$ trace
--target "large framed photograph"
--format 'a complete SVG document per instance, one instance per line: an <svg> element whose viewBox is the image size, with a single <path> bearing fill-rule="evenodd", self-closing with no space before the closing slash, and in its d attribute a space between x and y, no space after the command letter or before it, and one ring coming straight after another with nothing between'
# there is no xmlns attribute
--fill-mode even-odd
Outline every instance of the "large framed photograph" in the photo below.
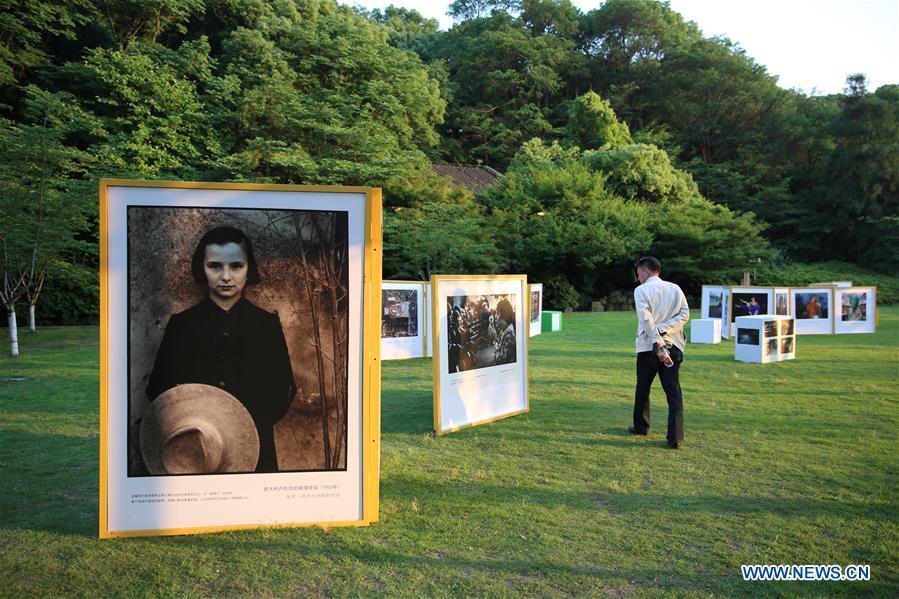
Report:
<svg viewBox="0 0 899 599"><path fill-rule="evenodd" d="M380 190L372 188L113 180L100 181L101 259L100 537L171 535L273 525L363 525L377 520L378 506L380 274Z"/></svg>
<svg viewBox="0 0 899 599"><path fill-rule="evenodd" d="M433 293L434 383L434 430L439 435L522 413L528 410L527 347L529 325L527 318L528 287L525 275L434 275L431 280Z"/></svg>
<svg viewBox="0 0 899 599"><path fill-rule="evenodd" d="M426 355L428 331L426 318L426 283L419 281L396 281L384 280L381 286L381 360L388 360L423 357Z"/></svg>
<svg viewBox="0 0 899 599"><path fill-rule="evenodd" d="M529 308L528 312L529 316L529 336L535 336L541 334L542 321L543 284L529 284Z"/></svg>
<svg viewBox="0 0 899 599"><path fill-rule="evenodd" d="M796 335L807 334L834 334L834 287L808 287L790 289L792 314L795 319L795 331Z"/></svg>
<svg viewBox="0 0 899 599"><path fill-rule="evenodd" d="M733 324L736 318L744 316L754 316L772 314L774 313L774 289L765 287L732 286L730 289L730 320ZM732 326L732 330L736 327Z"/></svg>
<svg viewBox="0 0 899 599"><path fill-rule="evenodd" d="M836 288L834 305L837 311L834 322L835 333L840 334L865 333L875 333L877 322L877 306L876 302L877 292L877 287L852 287L848 288Z"/></svg>

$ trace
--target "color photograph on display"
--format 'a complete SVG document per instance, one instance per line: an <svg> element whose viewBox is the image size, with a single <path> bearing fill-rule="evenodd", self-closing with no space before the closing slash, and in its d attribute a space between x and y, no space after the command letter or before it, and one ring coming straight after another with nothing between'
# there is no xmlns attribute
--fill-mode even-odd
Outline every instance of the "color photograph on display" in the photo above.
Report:
<svg viewBox="0 0 899 599"><path fill-rule="evenodd" d="M785 338L780 338L780 353L785 355L794 353L794 337L789 337Z"/></svg>
<svg viewBox="0 0 899 599"><path fill-rule="evenodd" d="M448 298L447 311L447 319L448 333L445 346L448 358L448 372L453 373L514 363L517 358L516 316L515 309L517 298L513 295L456 296Z"/></svg>
<svg viewBox="0 0 899 599"><path fill-rule="evenodd" d="M789 315L789 308L788 291L785 290L781 291L779 290L775 292L775 309L774 314L779 315Z"/></svg>
<svg viewBox="0 0 899 599"><path fill-rule="evenodd" d="M863 292L845 292L841 294L841 322L862 322L867 320L867 293Z"/></svg>
<svg viewBox="0 0 899 599"><path fill-rule="evenodd" d="M737 343L744 345L759 345L760 341L759 333L759 329L739 328L737 330Z"/></svg>
<svg viewBox="0 0 899 599"><path fill-rule="evenodd" d="M779 336L794 335L794 320L790 319L779 320Z"/></svg>
<svg viewBox="0 0 899 599"><path fill-rule="evenodd" d="M434 431L441 434L522 413L528 410L527 385L527 359L528 321L526 317L529 296L525 275L435 275L431 280L433 296L434 378Z"/></svg>
<svg viewBox="0 0 899 599"><path fill-rule="evenodd" d="M835 287L821 287L819 288L797 288L791 289L791 313L795 320L795 331L796 335L809 334L834 334L834 297Z"/></svg>
<svg viewBox="0 0 899 599"><path fill-rule="evenodd" d="M779 338L772 338L767 340L766 345L766 356L775 356L778 354L779 344Z"/></svg>
<svg viewBox="0 0 899 599"><path fill-rule="evenodd" d="M418 311L420 291L416 289L391 289L382 291L382 338L413 337L419 336L418 324L419 325Z"/></svg>
<svg viewBox="0 0 899 599"><path fill-rule="evenodd" d="M840 309L835 319L835 332L839 334L856 333L875 333L877 324L876 287L853 287L835 289L836 298L834 304Z"/></svg>
<svg viewBox="0 0 899 599"><path fill-rule="evenodd" d="M363 291L366 267L379 277L381 268L367 259L375 247L372 216L380 211L380 191L366 188L312 188L272 185L120 181L101 181L102 286L101 337L108 348L101 356L101 537L171 534L274 524L295 525L312 523L363 524L376 519L377 496L365 493L376 473L370 446L375 431L364 415L379 384L362 362L377 359L377 313ZM329 489L327 493L289 493L271 490L273 483Z"/></svg>
<svg viewBox="0 0 899 599"><path fill-rule="evenodd" d="M816 319L827 319L829 316L829 295L824 293L816 292L799 292L795 294L796 312L795 316L797 320Z"/></svg>
<svg viewBox="0 0 899 599"><path fill-rule="evenodd" d="M777 336L778 332L778 322L773 320L769 321L765 321L763 327L764 337L768 337Z"/></svg>
<svg viewBox="0 0 899 599"><path fill-rule="evenodd" d="M741 316L752 316L766 314L768 313L768 295L763 293L745 292L733 292L732 298L733 312L733 318Z"/></svg>

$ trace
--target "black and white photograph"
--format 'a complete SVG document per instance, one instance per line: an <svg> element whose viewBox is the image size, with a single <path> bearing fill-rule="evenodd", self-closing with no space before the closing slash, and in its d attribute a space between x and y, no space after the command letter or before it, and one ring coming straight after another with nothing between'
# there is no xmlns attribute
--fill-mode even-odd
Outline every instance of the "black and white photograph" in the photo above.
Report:
<svg viewBox="0 0 899 599"><path fill-rule="evenodd" d="M369 415L380 408L379 381L365 364L379 361L380 305L380 263L372 259L380 249L380 191L374 188L316 187L259 184L107 180L100 182L101 283L101 350L100 429L100 537L186 534L255 526L319 524L360 525L377 520L377 486L380 428Z"/></svg>
<svg viewBox="0 0 899 599"><path fill-rule="evenodd" d="M447 299L447 316L448 334L446 342L449 374L513 363L517 360L516 318L515 305L518 300L514 295L496 294L471 296L452 296Z"/></svg>
<svg viewBox="0 0 899 599"><path fill-rule="evenodd" d="M779 339L775 337L766 341L766 356L775 356L778 354L779 344Z"/></svg>
<svg viewBox="0 0 899 599"><path fill-rule="evenodd" d="M347 360L347 217L346 212L130 206L128 212L129 394L129 476L145 476L322 470L338 470L346 468Z"/></svg>
<svg viewBox="0 0 899 599"><path fill-rule="evenodd" d="M529 323L527 318L529 291L526 275L438 275L431 275L434 311L432 326L434 342L433 377L434 432L440 435L528 412L528 359Z"/></svg>
<svg viewBox="0 0 899 599"><path fill-rule="evenodd" d="M744 345L759 345L760 340L759 335L759 329L739 328L737 330L737 343Z"/></svg>
<svg viewBox="0 0 899 599"><path fill-rule="evenodd" d="M778 322L774 320L765 321L763 327L763 333L764 337L772 337L778 335Z"/></svg>
<svg viewBox="0 0 899 599"><path fill-rule="evenodd" d="M382 338L415 337L419 335L418 322L419 291L415 289L383 289L382 294Z"/></svg>
<svg viewBox="0 0 899 599"><path fill-rule="evenodd" d="M532 323L539 322L541 317L541 290L537 289L532 289L530 292L530 320Z"/></svg>

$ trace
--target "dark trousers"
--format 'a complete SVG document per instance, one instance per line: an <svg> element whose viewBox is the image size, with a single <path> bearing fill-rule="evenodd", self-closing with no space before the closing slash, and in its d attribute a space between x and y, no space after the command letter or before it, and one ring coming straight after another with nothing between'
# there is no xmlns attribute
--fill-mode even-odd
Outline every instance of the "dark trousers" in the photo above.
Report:
<svg viewBox="0 0 899 599"><path fill-rule="evenodd" d="M636 430L642 433L647 433L650 425L650 392L653 381L658 373L663 389L666 394L669 409L667 437L669 441L682 441L684 437L683 414L683 399L679 379L679 371L683 358L683 354L676 346L669 349L674 366L667 368L652 351L638 353L636 363L636 386L633 419L633 425Z"/></svg>

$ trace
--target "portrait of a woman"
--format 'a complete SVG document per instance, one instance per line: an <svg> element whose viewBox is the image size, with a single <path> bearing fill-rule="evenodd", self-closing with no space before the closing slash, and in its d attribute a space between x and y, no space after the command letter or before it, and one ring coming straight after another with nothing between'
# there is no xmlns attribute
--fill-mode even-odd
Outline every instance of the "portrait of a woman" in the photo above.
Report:
<svg viewBox="0 0 899 599"><path fill-rule="evenodd" d="M151 403L163 393L179 385L197 383L217 387L229 393L243 405L252 417L259 438L259 456L255 472L278 472L274 426L289 409L297 388L287 344L278 315L258 307L245 297L246 288L260 283L261 279L251 240L240 229L229 226L218 226L206 232L196 245L190 264L193 281L206 291L204 298L188 309L174 314L169 319L146 387L147 397Z"/></svg>

